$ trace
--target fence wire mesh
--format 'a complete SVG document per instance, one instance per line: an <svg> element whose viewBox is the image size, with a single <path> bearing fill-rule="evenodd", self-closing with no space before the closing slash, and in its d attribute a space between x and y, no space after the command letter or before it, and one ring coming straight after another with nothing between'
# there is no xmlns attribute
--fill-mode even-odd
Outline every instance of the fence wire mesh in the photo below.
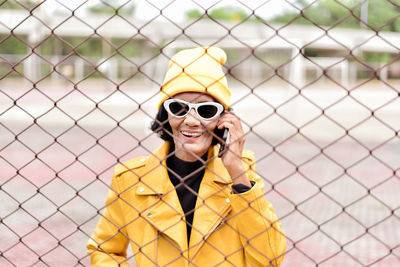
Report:
<svg viewBox="0 0 400 267"><path fill-rule="evenodd" d="M85 247L105 207L104 201L109 189L114 168L117 164L136 157L150 155L162 142L149 128L156 112L157 95L170 59L175 52L187 47L216 46L223 48L229 54L225 69L232 95L232 106L242 121L246 136L246 148L255 151L258 173L265 183L265 198L272 203L286 234L287 248L282 266L400 266L400 137L400 11L400 2L395 0L255 1L162 1L27 1L5 1L0 2L0 230L0 266L45 266L91 265ZM128 262L135 266L134 254L128 249ZM187 19L179 18L179 10L187 10Z"/></svg>

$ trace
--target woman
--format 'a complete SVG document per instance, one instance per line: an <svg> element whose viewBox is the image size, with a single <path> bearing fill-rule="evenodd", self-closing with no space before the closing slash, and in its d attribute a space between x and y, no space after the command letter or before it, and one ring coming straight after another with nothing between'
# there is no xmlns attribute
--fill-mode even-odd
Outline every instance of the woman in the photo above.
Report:
<svg viewBox="0 0 400 267"><path fill-rule="evenodd" d="M226 60L225 51L215 47L182 50L172 58L161 90L157 116L151 128L166 142L148 157L137 158L117 166L112 181L104 213L87 245L93 266L101 266L122 265L126 264L126 249L130 242L138 266L277 266L282 262L286 244L286 239L271 204L264 199L264 189L262 179L256 173L253 153L244 150L245 135L238 117L230 109L230 93L222 68ZM220 155L221 134L225 129L229 129L230 141Z"/></svg>

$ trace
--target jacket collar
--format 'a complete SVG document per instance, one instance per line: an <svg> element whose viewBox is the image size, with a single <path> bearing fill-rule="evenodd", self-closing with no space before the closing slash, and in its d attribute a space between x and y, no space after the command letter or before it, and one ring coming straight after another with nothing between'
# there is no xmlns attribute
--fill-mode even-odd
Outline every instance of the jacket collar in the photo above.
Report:
<svg viewBox="0 0 400 267"><path fill-rule="evenodd" d="M170 147L170 142L166 142L151 154L146 161L145 164L147 172L143 174L141 180L145 187L137 194L144 195L163 195L171 190L166 163L166 161ZM212 180L213 181L220 184L230 184L231 182L229 174L225 168L220 158L218 158L218 146L209 147L206 172L204 178L208 181Z"/></svg>
<svg viewBox="0 0 400 267"><path fill-rule="evenodd" d="M217 146L211 146L208 152L208 162L206 170L205 177L204 178L209 181L210 180L217 183L224 184L228 184L232 183L230 176L223 163L222 162L221 158L218 157L219 147ZM207 172L209 172L208 176Z"/></svg>
<svg viewBox="0 0 400 267"><path fill-rule="evenodd" d="M146 172L141 175L140 180L145 187L139 187L136 193L140 195L162 195L170 191L169 180L166 164L166 160L170 145L169 141L164 143L164 144L152 153L150 155L145 162L145 168Z"/></svg>

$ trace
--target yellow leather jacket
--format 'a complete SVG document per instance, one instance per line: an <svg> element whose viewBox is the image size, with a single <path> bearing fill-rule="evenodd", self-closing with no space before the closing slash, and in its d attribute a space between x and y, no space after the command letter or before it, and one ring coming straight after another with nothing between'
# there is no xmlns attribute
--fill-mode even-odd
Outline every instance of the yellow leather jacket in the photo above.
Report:
<svg viewBox="0 0 400 267"><path fill-rule="evenodd" d="M87 245L93 266L108 266L127 265L126 254L128 243L131 245L137 266L143 267L152 266L270 266L278 266L282 262L286 246L286 237L270 203L265 199L262 179L255 172L254 154L248 150L244 152L242 161L249 179L255 183L249 191L239 194L234 194L231 189L232 181L220 158L216 157L219 146L211 147L208 154L209 161L199 190L189 245L188 245L185 218L175 190L168 176L165 160L171 145L167 142L148 157L139 157L116 167L107 199L104 213Z"/></svg>

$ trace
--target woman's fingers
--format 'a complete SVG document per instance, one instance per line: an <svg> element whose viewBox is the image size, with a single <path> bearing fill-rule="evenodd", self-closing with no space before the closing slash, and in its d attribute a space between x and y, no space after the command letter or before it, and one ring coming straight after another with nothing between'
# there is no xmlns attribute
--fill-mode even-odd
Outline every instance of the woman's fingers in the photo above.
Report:
<svg viewBox="0 0 400 267"><path fill-rule="evenodd" d="M244 137L244 133L240 119L233 113L232 112L228 112L221 116L221 117L219 121L218 126L219 129L228 128L230 132L231 143L232 142L241 141Z"/></svg>
<svg viewBox="0 0 400 267"><path fill-rule="evenodd" d="M233 124L238 123L240 123L240 119L234 113L230 111L227 111L220 117L218 125L218 128L224 128L219 126L225 122L229 122Z"/></svg>

